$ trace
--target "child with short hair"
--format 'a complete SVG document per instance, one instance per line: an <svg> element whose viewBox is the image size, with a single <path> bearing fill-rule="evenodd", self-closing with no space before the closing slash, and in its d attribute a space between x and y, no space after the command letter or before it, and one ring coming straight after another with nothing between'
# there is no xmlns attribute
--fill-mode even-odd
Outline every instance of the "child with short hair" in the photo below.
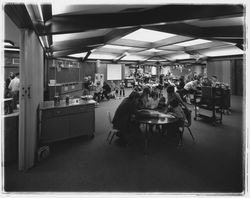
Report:
<svg viewBox="0 0 250 198"><path fill-rule="evenodd" d="M177 118L183 121L186 119L185 114L179 103L180 102L176 99L174 99L174 100L170 102L170 106L172 107L172 114Z"/></svg>
<svg viewBox="0 0 250 198"><path fill-rule="evenodd" d="M147 105L147 108L152 109L156 109L157 108L159 103L158 94L156 92L152 92L151 95L150 99L149 97L146 107Z"/></svg>

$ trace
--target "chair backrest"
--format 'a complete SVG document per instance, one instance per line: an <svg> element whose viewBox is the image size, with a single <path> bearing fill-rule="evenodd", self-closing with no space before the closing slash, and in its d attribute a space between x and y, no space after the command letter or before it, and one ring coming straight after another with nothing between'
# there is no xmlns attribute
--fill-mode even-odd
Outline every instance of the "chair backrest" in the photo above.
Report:
<svg viewBox="0 0 250 198"><path fill-rule="evenodd" d="M112 124L112 119L111 112L108 111L107 113L108 117L109 123Z"/></svg>

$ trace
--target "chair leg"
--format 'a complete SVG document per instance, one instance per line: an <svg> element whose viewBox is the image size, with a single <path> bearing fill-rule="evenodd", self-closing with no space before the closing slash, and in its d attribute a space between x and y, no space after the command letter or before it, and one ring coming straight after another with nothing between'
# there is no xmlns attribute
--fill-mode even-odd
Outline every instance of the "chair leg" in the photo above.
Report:
<svg viewBox="0 0 250 198"><path fill-rule="evenodd" d="M111 131L110 131L107 137L106 141L108 141L111 134Z"/></svg>
<svg viewBox="0 0 250 198"><path fill-rule="evenodd" d="M115 134L116 133L113 133L109 142L110 145L111 143L113 138Z"/></svg>
<svg viewBox="0 0 250 198"><path fill-rule="evenodd" d="M183 137L184 127L183 127L179 134L179 137L178 146L182 146L183 144Z"/></svg>
<svg viewBox="0 0 250 198"><path fill-rule="evenodd" d="M195 143L195 139L192 133L190 128L188 127L187 127L192 138Z"/></svg>

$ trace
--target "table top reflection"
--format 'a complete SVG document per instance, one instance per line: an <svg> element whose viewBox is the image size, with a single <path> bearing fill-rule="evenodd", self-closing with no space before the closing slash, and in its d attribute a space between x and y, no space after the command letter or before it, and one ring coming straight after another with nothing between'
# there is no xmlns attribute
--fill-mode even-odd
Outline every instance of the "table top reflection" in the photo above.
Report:
<svg viewBox="0 0 250 198"><path fill-rule="evenodd" d="M172 123L177 121L178 119L171 114L172 113L167 113L167 114L159 112L159 111L147 109L143 109L143 110L138 111L137 115L135 116L134 120L140 123L147 124L160 125Z"/></svg>

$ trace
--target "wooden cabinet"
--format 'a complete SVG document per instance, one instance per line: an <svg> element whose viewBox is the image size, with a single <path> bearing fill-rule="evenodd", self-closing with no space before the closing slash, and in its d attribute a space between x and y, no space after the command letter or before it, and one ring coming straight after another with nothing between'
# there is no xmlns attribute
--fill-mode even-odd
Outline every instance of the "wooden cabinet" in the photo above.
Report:
<svg viewBox="0 0 250 198"><path fill-rule="evenodd" d="M67 138L70 134L69 133L69 125L67 116L57 116L52 118L44 119L42 122L42 131L40 140L43 142L48 142L60 140Z"/></svg>
<svg viewBox="0 0 250 198"><path fill-rule="evenodd" d="M67 105L61 102L59 106L53 106L53 101L46 101L41 104L39 112L40 121L39 140L39 144L44 144L66 139L75 137L80 136L87 135L92 136L95 130L95 102L84 101L80 101L79 104L75 104L71 103L72 104Z"/></svg>
<svg viewBox="0 0 250 198"><path fill-rule="evenodd" d="M18 158L18 128L19 118L19 114L17 111L16 113L8 114L9 115L4 115L4 126L5 124L4 131L4 165L7 165L13 162L17 162Z"/></svg>

